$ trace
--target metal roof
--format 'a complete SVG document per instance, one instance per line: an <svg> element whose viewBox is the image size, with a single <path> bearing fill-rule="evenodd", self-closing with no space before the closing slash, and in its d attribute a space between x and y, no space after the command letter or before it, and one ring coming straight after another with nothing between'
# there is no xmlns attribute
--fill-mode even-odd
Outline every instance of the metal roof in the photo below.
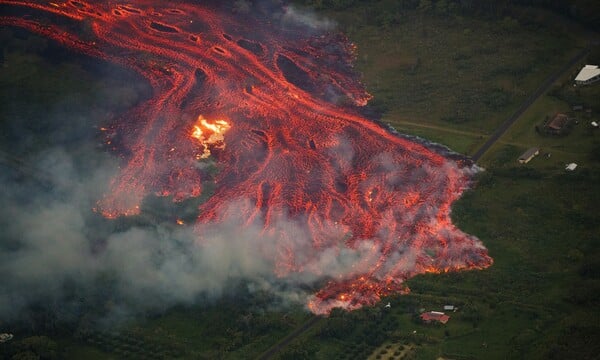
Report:
<svg viewBox="0 0 600 360"><path fill-rule="evenodd" d="M586 81L600 75L600 68L596 65L585 65L578 74L575 79L575 81Z"/></svg>
<svg viewBox="0 0 600 360"><path fill-rule="evenodd" d="M572 171L576 169L578 165L575 163L571 163L566 165L565 170Z"/></svg>
<svg viewBox="0 0 600 360"><path fill-rule="evenodd" d="M536 155L536 153L538 153L540 149L536 147L534 147L529 149L525 152L519 157L519 160L525 160L531 157Z"/></svg>

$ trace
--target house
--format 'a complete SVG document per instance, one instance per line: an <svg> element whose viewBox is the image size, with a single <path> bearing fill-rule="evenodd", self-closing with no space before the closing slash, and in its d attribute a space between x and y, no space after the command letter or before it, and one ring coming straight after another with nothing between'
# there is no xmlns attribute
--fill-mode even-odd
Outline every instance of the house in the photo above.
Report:
<svg viewBox="0 0 600 360"><path fill-rule="evenodd" d="M518 158L519 163L523 164L527 163L538 154L540 149L536 147L534 147L529 149Z"/></svg>
<svg viewBox="0 0 600 360"><path fill-rule="evenodd" d="M426 323L439 322L443 324L446 324L450 318L451 317L447 315L442 312L432 311L424 313L423 312L420 316L420 318Z"/></svg>
<svg viewBox="0 0 600 360"><path fill-rule="evenodd" d="M575 163L569 163L571 164L567 164L565 168L566 171L574 171L577 167L578 165Z"/></svg>
<svg viewBox="0 0 600 360"><path fill-rule="evenodd" d="M550 121L545 124L545 129L548 133L555 134L561 134L569 122L569 118L566 114L558 113L554 115L554 116Z"/></svg>
<svg viewBox="0 0 600 360"><path fill-rule="evenodd" d="M600 68L596 65L585 65L578 74L575 79L575 83L578 85L588 85L600 80Z"/></svg>

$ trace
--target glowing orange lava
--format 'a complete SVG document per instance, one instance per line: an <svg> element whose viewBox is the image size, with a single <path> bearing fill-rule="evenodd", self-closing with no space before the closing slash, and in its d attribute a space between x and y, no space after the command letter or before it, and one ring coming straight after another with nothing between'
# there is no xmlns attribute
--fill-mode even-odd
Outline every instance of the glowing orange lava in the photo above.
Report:
<svg viewBox="0 0 600 360"><path fill-rule="evenodd" d="M223 2L139 0L125 4L118 1L34 1L0 0L0 4L14 8L10 14L0 15L0 25L21 27L50 38L73 50L135 70L149 82L154 96L100 131L122 160L121 172L114 178L110 191L98 202L98 210L110 217L136 214L145 195L171 196L177 201L201 195L205 178L215 182L215 194L200 206L196 229L201 238L205 224L223 224L234 217L239 227L260 227L259 236L276 238L275 248L264 253L274 265L274 273L282 277L308 273L328 283L308 300L308 307L317 314L327 313L336 306L352 309L378 302L381 296L408 291L403 281L418 274L487 268L492 262L480 240L457 229L450 220L451 205L470 184L475 168L469 160L441 148L397 134L360 114L371 96L363 89L353 68L356 47L339 33L322 33L273 18L232 12ZM210 156L220 171L210 177L198 161Z"/></svg>
<svg viewBox="0 0 600 360"><path fill-rule="evenodd" d="M191 136L199 141L203 148L202 154L196 155L197 159L203 159L208 158L211 154L211 148L225 149L224 134L232 127L224 120L207 121L201 114L193 127L193 130Z"/></svg>

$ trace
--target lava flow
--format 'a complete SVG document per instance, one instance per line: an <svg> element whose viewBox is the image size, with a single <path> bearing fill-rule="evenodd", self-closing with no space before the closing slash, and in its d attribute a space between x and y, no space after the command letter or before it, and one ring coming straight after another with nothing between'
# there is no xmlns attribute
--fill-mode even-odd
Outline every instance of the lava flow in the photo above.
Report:
<svg viewBox="0 0 600 360"><path fill-rule="evenodd" d="M196 227L200 240L205 226L223 223L234 216L242 227L259 225L261 237L276 239L265 253L280 278L309 274L327 284L307 301L313 313L328 313L334 306L352 309L377 302L381 296L408 291L403 281L419 273L454 271L486 267L493 263L480 241L452 226L449 207L470 184L474 168L470 160L449 155L442 149L394 133L360 115L359 109L370 99L352 69L355 47L339 34L325 33L296 24L285 8L262 11L265 16L235 13L217 2L200 2L141 0L129 3L114 1L32 1L0 0L0 6L11 10L0 17L1 25L21 27L52 39L69 48L135 70L149 82L154 92L150 100L130 110L105 131L124 164L98 208L107 218L139 213L140 202L148 195L172 196L175 202L202 194L202 183L207 177L200 162L213 160L217 167L214 195L201 205Z"/></svg>

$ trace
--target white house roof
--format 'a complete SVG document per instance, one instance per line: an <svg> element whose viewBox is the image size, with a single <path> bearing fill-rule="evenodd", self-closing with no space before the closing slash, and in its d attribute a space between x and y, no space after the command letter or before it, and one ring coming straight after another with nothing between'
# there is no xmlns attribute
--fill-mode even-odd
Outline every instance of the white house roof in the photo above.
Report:
<svg viewBox="0 0 600 360"><path fill-rule="evenodd" d="M0 343L8 342L9 341L13 338L13 334L7 333L4 333L0 334Z"/></svg>
<svg viewBox="0 0 600 360"><path fill-rule="evenodd" d="M565 170L570 171L572 171L576 169L577 165L576 163L571 163L567 165L566 164Z"/></svg>
<svg viewBox="0 0 600 360"><path fill-rule="evenodd" d="M586 81L591 79L599 75L600 75L600 68L596 65L585 65L578 74L575 79L577 81Z"/></svg>

